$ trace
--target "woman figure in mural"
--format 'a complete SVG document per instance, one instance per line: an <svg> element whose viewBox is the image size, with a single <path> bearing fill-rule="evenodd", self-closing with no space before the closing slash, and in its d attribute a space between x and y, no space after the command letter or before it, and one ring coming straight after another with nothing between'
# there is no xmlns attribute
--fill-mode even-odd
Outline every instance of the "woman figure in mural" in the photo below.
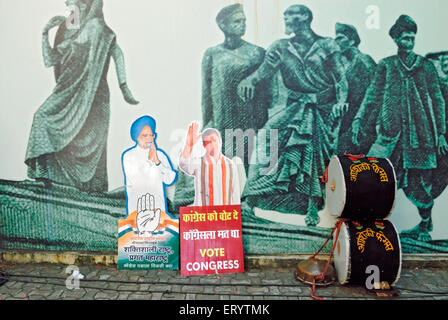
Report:
<svg viewBox="0 0 448 320"><path fill-rule="evenodd" d="M359 145L352 144L352 137L350 129L354 118L361 104L366 91L373 77L376 66L375 62L370 55L365 54L360 51L358 47L361 40L355 27L348 24L336 23L335 27L336 41L341 49L342 62L346 71L346 75L348 84L348 95L347 99L348 105L348 111L343 115L339 131L340 134L338 142L338 154L342 154L346 152L353 154L366 154L376 135L374 122L377 120L370 117L368 122L374 124L365 126L373 130L363 132Z"/></svg>
<svg viewBox="0 0 448 320"><path fill-rule="evenodd" d="M250 154L254 139L257 132L267 121L268 111L271 101L271 86L269 81L263 81L258 86L259 90L251 101L242 101L237 94L237 87L240 81L255 71L264 60L265 50L242 39L246 31L246 18L241 4L233 4L220 10L216 18L216 23L225 36L224 42L209 48L205 51L202 62L202 123L204 128L214 127L223 134L222 152L228 157L239 156L243 162L246 170L248 169ZM194 192L193 179L181 173L177 184L174 201L176 205L185 205L193 202Z"/></svg>
<svg viewBox="0 0 448 320"><path fill-rule="evenodd" d="M125 100L131 104L138 104L127 87L123 54L117 43L115 34L105 23L102 10L103 0L68 0L66 3L68 7L79 9L79 27L69 26L66 18L58 16L51 19L43 29L43 56L46 67L54 67L56 86L51 95L35 113L29 139L25 162L28 166L28 176L37 180L43 180L48 187L53 183L76 187L81 190L103 192L108 190L106 156L109 119L109 92L107 76L111 56L116 66L119 84ZM58 26L53 48L50 46L48 32ZM76 9L73 14L78 14Z"/></svg>
<svg viewBox="0 0 448 320"><path fill-rule="evenodd" d="M278 145L270 146L277 143L272 138L264 144L258 143L256 152L251 155L265 154L268 149L278 151L278 164L268 169L262 162L250 166L247 182L243 194L249 207L255 207L287 213L306 215L305 221L308 226L315 226L320 222L318 211L323 208L324 187L319 178L324 172L327 162L335 150L338 122L346 109L347 95L347 83L338 45L333 39L320 36L311 30L312 13L305 5L292 5L284 13L286 34L294 34L293 38L277 40L268 50L266 59L256 72L241 82L238 89L239 96L245 101L252 99L260 81L272 77L279 69L285 86L290 92L285 108L270 118L264 127L267 131L278 130Z"/></svg>
<svg viewBox="0 0 448 320"><path fill-rule="evenodd" d="M365 115L378 115L376 140L367 154L374 157L389 158L392 162L396 171L398 188L402 188L408 198L418 209L422 221L414 228L402 232L400 236L413 238L423 241L431 240L429 233L432 229L431 211L434 204L434 197L431 191L433 183L438 177L434 175L434 171L437 167L437 157L446 154L448 146L444 136L446 132L445 104L440 87L436 69L430 61L413 52L417 27L413 19L406 15L401 15L390 29L389 34L397 45L398 50L397 54L379 61L373 81L367 91L361 107L355 118L352 128L355 144L361 127L365 125Z"/></svg>

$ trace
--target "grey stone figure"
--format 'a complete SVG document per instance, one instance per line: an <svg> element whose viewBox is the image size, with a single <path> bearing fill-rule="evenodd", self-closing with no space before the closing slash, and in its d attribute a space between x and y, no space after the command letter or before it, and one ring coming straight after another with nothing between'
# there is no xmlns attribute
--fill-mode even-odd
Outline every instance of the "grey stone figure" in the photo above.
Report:
<svg viewBox="0 0 448 320"><path fill-rule="evenodd" d="M216 128L223 136L222 152L229 158L239 155L247 171L249 165L250 149L258 129L262 127L267 120L269 107L271 103L271 86L270 81L261 82L258 86L259 90L252 100L244 101L238 96L237 91L238 84L257 69L264 60L265 50L242 39L246 31L246 18L241 4L235 4L222 8L216 18L216 23L225 36L224 42L209 48L205 51L202 62L202 116L203 128ZM194 192L193 179L181 172L176 187L174 202L175 206L191 204L194 199Z"/></svg>
<svg viewBox="0 0 448 320"><path fill-rule="evenodd" d="M123 54L116 40L115 34L106 24L102 10L103 0L67 0L67 6L79 8L79 28L68 28L65 17L58 16L51 19L44 28L42 37L43 55L45 66L54 68L56 85L52 93L35 114L28 143L25 162L28 167L28 176L37 180L43 180L48 187L57 184L75 187L81 190L103 192L108 190L107 166L106 162L108 129L110 112L109 107L109 92L107 76L110 61L112 57L116 66L119 84L125 100L131 104L138 104L127 87ZM49 42L48 31L58 26L53 48Z"/></svg>
<svg viewBox="0 0 448 320"><path fill-rule="evenodd" d="M305 5L291 5L284 13L284 20L287 35L294 33L293 37L276 41L269 48L264 62L256 72L241 82L239 86L239 94L243 100L251 100L257 90L257 84L264 79L272 77L279 69L285 86L290 91L285 108L271 117L264 127L267 131L274 129L278 129L278 165L266 172L264 163L258 163L250 166L248 177L243 194L248 208L257 207L287 213L306 215L305 221L308 226L315 226L320 222L318 211L323 208L324 188L318 177L324 173L327 162L335 151L338 122L346 109L347 95L347 83L339 49L335 40L317 35L311 28L312 12ZM263 150L272 150L272 139L256 146L261 149L252 155L263 154Z"/></svg>
<svg viewBox="0 0 448 320"><path fill-rule="evenodd" d="M243 160L247 167L249 161L247 153L247 142L244 146L245 151L236 149L236 143L227 140L225 136L238 129L244 130L253 129L255 133L266 123L268 115L268 108L270 104L269 90L266 86L266 82L257 84L260 88L252 100L244 101L238 96L237 91L238 84L257 69L264 60L265 50L242 39L246 30L246 18L241 4L235 4L223 8L216 17L216 23L224 34L225 38L224 42L216 46L207 49L203 56L202 67L202 102L203 128L214 127L223 135L223 153L230 157L237 155L244 156Z"/></svg>
<svg viewBox="0 0 448 320"><path fill-rule="evenodd" d="M346 152L353 154L366 154L370 146L373 142L376 136L375 125L365 126L373 130L367 131L363 131L363 135L361 136L359 145L355 145L352 141L352 137L350 129L354 118L359 109L367 89L373 77L376 67L376 63L370 55L362 53L357 46L362 42L355 27L348 24L336 23L335 28L335 39L342 51L341 59L346 71L346 76L348 84L348 95L347 99L348 105L348 111L343 115L339 131L338 148L337 147L338 154L342 154ZM373 123L377 120L370 117L369 122Z"/></svg>
<svg viewBox="0 0 448 320"><path fill-rule="evenodd" d="M438 178L434 176L434 171L437 167L437 157L447 154L448 146L445 138L446 124L445 103L443 98L436 69L430 61L413 52L417 30L417 25L413 19L406 15L401 15L390 29L389 34L397 45L398 53L380 61L377 67L373 81L367 91L361 107L355 118L352 128L355 142L360 130L364 125L366 115L377 114L377 137L367 154L371 156L391 159L396 171L398 187L403 189L407 197L418 209L421 221L416 227L402 232L401 237L408 237L422 241L432 240L429 232L433 229L431 215L434 202L434 197L431 191L433 182Z"/></svg>

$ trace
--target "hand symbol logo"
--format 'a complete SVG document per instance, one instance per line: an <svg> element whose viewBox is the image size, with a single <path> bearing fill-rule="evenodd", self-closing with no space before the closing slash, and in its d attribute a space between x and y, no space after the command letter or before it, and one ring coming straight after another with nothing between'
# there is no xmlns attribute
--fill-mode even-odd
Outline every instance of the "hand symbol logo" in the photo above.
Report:
<svg viewBox="0 0 448 320"><path fill-rule="evenodd" d="M136 222L138 231L140 235L146 233L150 233L154 232L157 228L159 224L160 220L161 210L159 209L155 209L155 205L154 196L148 193L138 199L137 204L137 213Z"/></svg>

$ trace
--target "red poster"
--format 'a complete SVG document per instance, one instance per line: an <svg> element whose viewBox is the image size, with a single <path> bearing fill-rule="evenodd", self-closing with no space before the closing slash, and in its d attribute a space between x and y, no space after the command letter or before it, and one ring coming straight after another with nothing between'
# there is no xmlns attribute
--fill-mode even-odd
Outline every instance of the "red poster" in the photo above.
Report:
<svg viewBox="0 0 448 320"><path fill-rule="evenodd" d="M181 275L192 275L215 274L244 272L244 264L242 238L241 217L241 205L229 205L227 206L185 207L180 207L180 215Z"/></svg>

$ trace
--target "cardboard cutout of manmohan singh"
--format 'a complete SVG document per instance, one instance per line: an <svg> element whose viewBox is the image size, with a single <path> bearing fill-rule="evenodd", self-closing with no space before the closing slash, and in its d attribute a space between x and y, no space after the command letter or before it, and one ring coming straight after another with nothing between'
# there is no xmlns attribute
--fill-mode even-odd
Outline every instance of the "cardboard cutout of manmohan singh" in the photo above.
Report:
<svg viewBox="0 0 448 320"><path fill-rule="evenodd" d="M122 156L122 164L126 189L126 206L127 214L125 218L119 221L119 244L119 269L178 269L179 231L179 224L178 219L173 219L167 211L167 203L165 191L165 187L173 184L177 177L177 171L173 169L171 162L165 152L157 147L156 140L157 136L155 119L149 116L142 116L131 125L131 138L136 144L124 152Z"/></svg>

